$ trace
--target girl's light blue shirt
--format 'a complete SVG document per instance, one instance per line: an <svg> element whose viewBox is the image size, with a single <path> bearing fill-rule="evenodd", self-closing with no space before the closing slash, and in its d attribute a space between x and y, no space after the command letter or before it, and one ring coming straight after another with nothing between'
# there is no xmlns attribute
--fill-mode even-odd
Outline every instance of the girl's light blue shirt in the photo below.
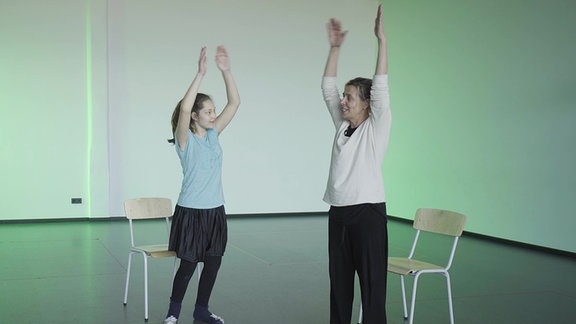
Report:
<svg viewBox="0 0 576 324"><path fill-rule="evenodd" d="M177 138L175 143L176 151L180 160L183 172L183 178L182 185L178 200L178 205L189 208L204 209L208 209L218 207L224 204L223 190L221 177L222 173L222 150L218 138L218 133L216 129L207 129L205 138L194 135L191 130L188 130L188 139L186 145L185 150L181 150Z"/></svg>

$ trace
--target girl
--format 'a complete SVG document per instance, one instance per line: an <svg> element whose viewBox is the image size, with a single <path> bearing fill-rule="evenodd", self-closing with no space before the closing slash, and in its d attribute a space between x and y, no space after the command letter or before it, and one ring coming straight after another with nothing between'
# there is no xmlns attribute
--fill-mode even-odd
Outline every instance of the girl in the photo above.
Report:
<svg viewBox="0 0 576 324"><path fill-rule="evenodd" d="M172 117L172 129L174 138L168 141L174 143L183 171L183 181L172 221L169 243L169 249L175 251L180 259L180 265L174 278L169 308L164 324L176 324L180 314L181 304L190 280L199 261L205 263L200 278L193 317L197 320L213 324L223 324L224 320L209 311L208 306L210 296L215 282L227 241L227 227L221 178L222 166L222 153L218 137L234 116L240 103L239 94L231 72L230 62L226 49L222 46L218 46L215 59L224 79L228 101L222 112L217 116L214 104L209 96L198 92L202 80L206 72L206 47L201 49L197 73L185 95L175 108Z"/></svg>

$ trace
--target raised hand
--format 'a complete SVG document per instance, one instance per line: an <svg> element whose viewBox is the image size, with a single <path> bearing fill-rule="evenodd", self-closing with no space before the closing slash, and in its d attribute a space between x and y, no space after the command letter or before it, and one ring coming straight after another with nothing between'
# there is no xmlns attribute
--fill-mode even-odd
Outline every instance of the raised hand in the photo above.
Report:
<svg viewBox="0 0 576 324"><path fill-rule="evenodd" d="M331 18L329 22L327 24L327 28L329 40L331 47L340 47L343 42L346 35L347 31L342 31L342 29L341 22L336 19L332 18Z"/></svg>
<svg viewBox="0 0 576 324"><path fill-rule="evenodd" d="M378 40L378 54L375 75L382 75L388 73L388 59L386 39L384 31L382 15L382 7L381 3L378 7L374 30L376 36Z"/></svg>
<svg viewBox="0 0 576 324"><path fill-rule="evenodd" d="M218 67L221 71L226 71L230 70L231 66L230 65L230 60L227 52L224 46L221 45L217 47L217 50L215 58L216 63Z"/></svg>
<svg viewBox="0 0 576 324"><path fill-rule="evenodd" d="M240 105L240 98L236 84L232 75L230 60L226 48L220 44L217 48L215 59L216 64L221 71L225 83L228 102L220 114L216 119L215 123L215 127L219 134L224 130L231 121L236 113L239 105Z"/></svg>
<svg viewBox="0 0 576 324"><path fill-rule="evenodd" d="M200 56L198 62L198 74L204 76L206 72L206 47L202 47L201 49Z"/></svg>
<svg viewBox="0 0 576 324"><path fill-rule="evenodd" d="M378 7L377 14L375 21L375 25L374 29L376 37L380 40L383 40L385 37L382 19L382 5L381 3Z"/></svg>

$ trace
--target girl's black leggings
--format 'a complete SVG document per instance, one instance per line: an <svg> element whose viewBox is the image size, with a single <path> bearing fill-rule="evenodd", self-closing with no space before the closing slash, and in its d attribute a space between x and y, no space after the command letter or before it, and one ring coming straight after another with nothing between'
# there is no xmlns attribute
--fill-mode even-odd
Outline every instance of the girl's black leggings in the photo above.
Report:
<svg viewBox="0 0 576 324"><path fill-rule="evenodd" d="M206 256L200 278L197 295L196 304L207 307L210 297L213 288L216 280L217 274L221 264L222 256ZM171 299L172 302L181 303L186 292L189 282L192 277L197 266L198 262L192 262L181 259L179 267L174 278Z"/></svg>

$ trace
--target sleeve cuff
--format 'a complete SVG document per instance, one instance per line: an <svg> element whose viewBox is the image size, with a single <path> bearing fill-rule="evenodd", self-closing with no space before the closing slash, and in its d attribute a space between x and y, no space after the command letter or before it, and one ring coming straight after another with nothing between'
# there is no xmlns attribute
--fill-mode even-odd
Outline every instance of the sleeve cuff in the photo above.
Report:
<svg viewBox="0 0 576 324"><path fill-rule="evenodd" d="M387 83L388 81L388 74L384 74L380 75L374 75L373 80L374 83L380 84Z"/></svg>

